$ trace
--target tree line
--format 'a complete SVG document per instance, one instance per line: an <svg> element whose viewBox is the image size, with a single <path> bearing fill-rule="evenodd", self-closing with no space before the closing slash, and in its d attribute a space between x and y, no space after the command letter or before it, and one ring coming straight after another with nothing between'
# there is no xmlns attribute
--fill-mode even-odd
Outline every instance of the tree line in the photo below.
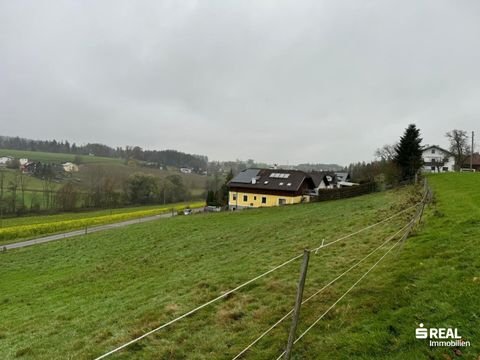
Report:
<svg viewBox="0 0 480 360"><path fill-rule="evenodd" d="M26 213L71 211L93 209L113 208L136 205L145 205L164 204L188 201L192 198L191 193L184 183L180 175L169 175L162 179L149 174L139 172L132 174L124 179L120 179L109 175L105 170L99 169L91 173L86 184L80 185L71 180L64 183L59 187L54 177L46 175L42 178L42 189L29 189L29 183L31 178L19 171L12 173L7 177L5 171L0 171L0 215L9 214L21 215Z"/></svg>
<svg viewBox="0 0 480 360"><path fill-rule="evenodd" d="M127 160L135 160L153 163L159 166L188 167L199 170L202 169L207 170L208 157L201 155L196 155L188 154L174 150L164 150L160 151L154 150L144 150L137 146L118 147L114 148L103 144L91 143L80 145L67 141L47 140L35 140L17 137L0 136L0 148L27 151L37 151L57 153L62 153L78 155L91 155L116 158L121 158Z"/></svg>
<svg viewBox="0 0 480 360"><path fill-rule="evenodd" d="M375 151L375 156L376 160L369 162L359 162L350 164L346 169L354 182L365 183L375 181L380 181L389 184L394 184L414 178L424 164L422 154L422 139L420 136L420 131L415 124L410 124L405 130L397 143L385 145ZM444 134L449 144L448 150L453 157L455 162L455 170L458 171L465 166L468 159L472 151L467 132L463 130L454 129ZM448 155L442 161L438 161L434 164L439 171L448 161Z"/></svg>

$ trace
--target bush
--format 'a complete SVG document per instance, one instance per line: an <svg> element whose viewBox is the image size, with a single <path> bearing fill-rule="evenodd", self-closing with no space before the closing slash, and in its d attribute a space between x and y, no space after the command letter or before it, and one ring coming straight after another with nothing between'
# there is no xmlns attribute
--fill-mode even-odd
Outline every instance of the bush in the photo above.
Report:
<svg viewBox="0 0 480 360"><path fill-rule="evenodd" d="M142 210L124 213L110 215L106 215L90 218L67 220L49 223L26 225L8 227L0 229L0 240L11 240L23 238L29 238L49 234L95 226L118 222L132 219L156 215L171 212L171 208L163 208L159 209ZM193 204L192 208L199 208L204 206L204 202ZM178 206L174 208L177 211L183 211L184 206Z"/></svg>

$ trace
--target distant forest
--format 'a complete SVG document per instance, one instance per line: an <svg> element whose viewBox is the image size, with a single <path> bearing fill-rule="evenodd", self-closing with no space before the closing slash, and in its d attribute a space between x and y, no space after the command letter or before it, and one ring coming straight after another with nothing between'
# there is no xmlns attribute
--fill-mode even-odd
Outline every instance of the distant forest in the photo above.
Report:
<svg viewBox="0 0 480 360"><path fill-rule="evenodd" d="M57 153L63 153L79 155L88 155L92 154L96 156L118 158L128 160L132 159L162 166L189 167L198 170L207 168L208 160L207 156L188 154L173 150L164 150L160 151L152 150L144 150L137 146L133 147L127 146L125 148L119 147L113 148L103 144L93 143L89 143L85 145L78 145L67 141L47 140L35 140L17 137L0 136L0 148L28 151L37 151Z"/></svg>

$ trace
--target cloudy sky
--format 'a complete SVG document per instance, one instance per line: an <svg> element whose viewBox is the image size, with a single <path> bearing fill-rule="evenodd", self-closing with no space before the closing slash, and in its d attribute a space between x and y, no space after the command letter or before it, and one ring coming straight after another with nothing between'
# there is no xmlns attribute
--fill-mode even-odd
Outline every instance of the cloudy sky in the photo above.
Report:
<svg viewBox="0 0 480 360"><path fill-rule="evenodd" d="M372 158L375 148L395 141L410 122L420 126L425 143L446 145L445 132L453 128L480 131L480 6L479 0L319 1L206 0L200 1L42 1L0 0L0 134L40 139L67 139L78 143L99 142L114 146L136 145L151 149L172 149L205 155L217 160L252 158L259 161L283 163L316 162L334 162L342 164Z"/></svg>

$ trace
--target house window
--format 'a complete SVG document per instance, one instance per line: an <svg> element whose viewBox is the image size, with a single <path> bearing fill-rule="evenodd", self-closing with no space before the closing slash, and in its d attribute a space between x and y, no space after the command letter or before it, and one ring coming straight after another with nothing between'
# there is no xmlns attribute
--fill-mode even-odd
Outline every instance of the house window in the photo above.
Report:
<svg viewBox="0 0 480 360"><path fill-rule="evenodd" d="M257 200L257 198L258 197L254 196L254 200Z"/></svg>
<svg viewBox="0 0 480 360"><path fill-rule="evenodd" d="M243 195L243 200L244 202L248 202L248 196L247 195Z"/></svg>
<svg viewBox="0 0 480 360"><path fill-rule="evenodd" d="M435 171L435 167L433 165L431 168L431 171Z"/></svg>
<svg viewBox="0 0 480 360"><path fill-rule="evenodd" d="M285 205L286 203L286 199L282 198L281 197L278 201L279 205Z"/></svg>
<svg viewBox="0 0 480 360"><path fill-rule="evenodd" d="M431 152L433 154L435 154L435 149L432 149Z"/></svg>
<svg viewBox="0 0 480 360"><path fill-rule="evenodd" d="M267 202L267 198L266 197L262 197L262 204L266 204Z"/></svg>
<svg viewBox="0 0 480 360"><path fill-rule="evenodd" d="M434 158L432 158L432 163L435 163L436 161L436 159Z"/></svg>
<svg viewBox="0 0 480 360"><path fill-rule="evenodd" d="M237 195L236 194L232 194L232 198L234 202L235 201L237 200Z"/></svg>
<svg viewBox="0 0 480 360"><path fill-rule="evenodd" d="M448 172L449 168L448 170L448 167L443 167L443 171L446 172Z"/></svg>

